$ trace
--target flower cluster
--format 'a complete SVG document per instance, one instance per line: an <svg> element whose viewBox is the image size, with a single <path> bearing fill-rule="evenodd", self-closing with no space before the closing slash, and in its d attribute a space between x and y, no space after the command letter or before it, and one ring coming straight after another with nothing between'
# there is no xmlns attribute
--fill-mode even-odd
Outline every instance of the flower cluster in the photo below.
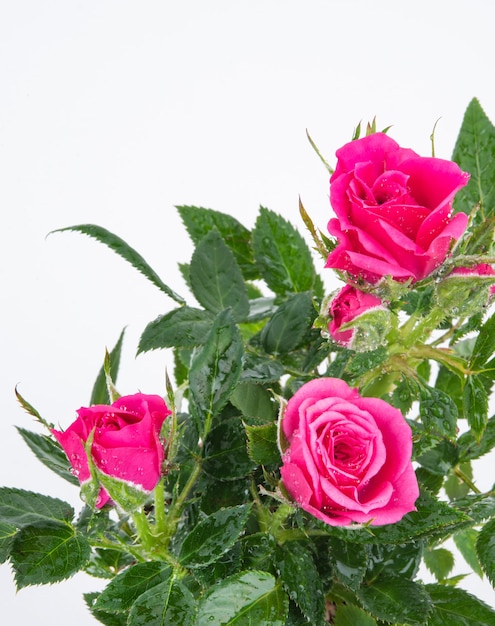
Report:
<svg viewBox="0 0 495 626"><path fill-rule="evenodd" d="M301 214L320 256L319 267L333 270L344 284L336 293L326 293L311 250L297 229L277 213L262 207L252 230L231 216L206 208L183 206L177 208L195 247L189 263L180 265L195 305L169 287L135 250L111 232L93 224L64 228L88 234L117 252L177 305L145 326L137 353L164 349L173 353L173 380L166 375L166 396L138 393L120 396L117 385L123 335L105 358L88 403L65 429L46 420L18 393L19 402L49 431L46 435L19 429L23 438L42 463L79 489L84 505L79 515L62 500L20 489L0 488L0 557L10 560L19 587L60 581L81 570L110 580L105 590L85 596L92 615L104 625L171 624L191 625L244 623L279 626L312 623L438 626L445 623L445 607L455 607L455 615L477 624L495 623L495 611L457 587L458 578L450 578L454 558L442 542L451 537L474 572L495 581L495 492L481 492L474 479L472 461L495 449L495 418L487 415L495 376L495 317L488 314L495 292L495 201L492 178L470 181L474 153L479 173L493 170L495 130L474 99L464 122L452 161L418 155L372 127L339 149L330 180L330 237L317 229L301 203ZM486 146L471 146L473 120L485 132ZM437 581L426 586L417 576L423 562Z"/></svg>

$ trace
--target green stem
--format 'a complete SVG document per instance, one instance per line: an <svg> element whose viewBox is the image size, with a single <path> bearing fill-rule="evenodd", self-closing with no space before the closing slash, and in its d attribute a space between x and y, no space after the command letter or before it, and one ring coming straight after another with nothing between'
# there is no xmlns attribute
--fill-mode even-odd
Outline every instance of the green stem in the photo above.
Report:
<svg viewBox="0 0 495 626"><path fill-rule="evenodd" d="M445 311L439 307L435 307L430 313L423 318L411 329L408 323L404 324L401 331L403 345L407 348L409 348L419 342L421 343L425 341L429 334L438 327L445 317Z"/></svg>
<svg viewBox="0 0 495 626"><path fill-rule="evenodd" d="M152 533L150 525L146 515L142 509L139 509L132 513L131 517L135 526L140 543L147 552L151 552L155 544L155 538Z"/></svg>
<svg viewBox="0 0 495 626"><path fill-rule="evenodd" d="M295 511L294 507L288 504L281 504L277 509L272 516L270 526L270 531L275 540L278 540L279 535L284 532L282 526L289 516L293 514Z"/></svg>
<svg viewBox="0 0 495 626"><path fill-rule="evenodd" d="M166 517L162 538L161 536L161 545L166 549L168 546L172 537L175 532L178 523L182 514L183 507L189 494L201 473L202 463L201 459L197 458L195 467L193 469L183 489L172 505Z"/></svg>
<svg viewBox="0 0 495 626"><path fill-rule="evenodd" d="M156 534L160 535L165 532L166 527L167 523L167 517L165 511L165 488L163 479L159 481L154 490L154 502L155 522L155 526Z"/></svg>
<svg viewBox="0 0 495 626"><path fill-rule="evenodd" d="M455 475L462 481L469 486L473 493L477 494L481 494L481 492L475 485L471 479L457 466L454 470Z"/></svg>
<svg viewBox="0 0 495 626"><path fill-rule="evenodd" d="M322 537L320 536L329 537L328 532L321 530L311 530L305 531L298 529L292 528L287 529L280 529L277 535L277 540L280 545L288 541L296 541L306 539L309 537Z"/></svg>

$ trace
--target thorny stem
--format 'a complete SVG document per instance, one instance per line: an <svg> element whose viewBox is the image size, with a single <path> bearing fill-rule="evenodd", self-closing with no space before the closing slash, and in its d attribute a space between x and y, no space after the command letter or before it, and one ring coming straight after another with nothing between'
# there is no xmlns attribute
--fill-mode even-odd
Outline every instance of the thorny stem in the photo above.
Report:
<svg viewBox="0 0 495 626"><path fill-rule="evenodd" d="M165 532L167 522L165 510L165 490L164 481L160 480L156 486L154 490L154 502L155 524L156 533L159 535Z"/></svg>
<svg viewBox="0 0 495 626"><path fill-rule="evenodd" d="M184 504L190 492L197 480L200 474L202 465L201 459L197 458L195 466L190 475L182 491L172 505L165 520L165 525L161 539L161 543L164 548L167 548L179 522Z"/></svg>
<svg viewBox="0 0 495 626"><path fill-rule="evenodd" d="M480 494L482 493L476 486L470 478L457 466L454 470L455 475L462 481L467 485L469 486L472 491L476 494Z"/></svg>

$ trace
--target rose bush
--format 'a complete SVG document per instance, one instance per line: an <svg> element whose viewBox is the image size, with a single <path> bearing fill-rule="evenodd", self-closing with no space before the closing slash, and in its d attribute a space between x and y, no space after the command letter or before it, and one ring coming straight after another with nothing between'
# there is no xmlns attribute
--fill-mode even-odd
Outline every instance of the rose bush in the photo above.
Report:
<svg viewBox="0 0 495 626"><path fill-rule="evenodd" d="M383 133L375 133L345 145L336 152L338 160L335 170L330 179L330 201L337 217L330 220L327 230L338 239L338 245L329 255L326 266L344 271L372 283L387 275L401 281L409 279L416 281L426 277L445 260L452 243L462 235L467 226L468 216L462 212L451 216L453 198L457 191L468 183L469 176L453 162L431 157L421 157L411 150L402 148L392 139Z"/></svg>
<svg viewBox="0 0 495 626"><path fill-rule="evenodd" d="M356 332L352 327L347 330L340 330L341 326L351 322L370 309L383 306L381 299L371 294L363 292L349 285L345 285L331 301L329 311L332 319L329 325L329 332L333 339L338 343L346 347L352 347L353 338Z"/></svg>
<svg viewBox="0 0 495 626"><path fill-rule="evenodd" d="M110 405L98 405L80 408L77 412L78 418L64 431L52 430L53 434L62 447L70 462L74 473L83 484L91 478L85 443L93 432L94 434L91 450L92 460L97 468L106 475L126 481L151 492L159 481L164 454L164 449L159 437L164 420L171 412L162 398L157 395L137 394L122 397ZM96 505L99 509L110 500L110 495L101 487Z"/></svg>
<svg viewBox="0 0 495 626"><path fill-rule="evenodd" d="M412 443L411 430L399 410L378 398L362 397L342 380L333 378L321 378L305 383L290 399L283 413L281 427L289 447L283 452L282 480L290 496L305 510L326 523L336 526L369 522L374 526L396 522L413 509L419 493L416 477L411 463Z"/></svg>

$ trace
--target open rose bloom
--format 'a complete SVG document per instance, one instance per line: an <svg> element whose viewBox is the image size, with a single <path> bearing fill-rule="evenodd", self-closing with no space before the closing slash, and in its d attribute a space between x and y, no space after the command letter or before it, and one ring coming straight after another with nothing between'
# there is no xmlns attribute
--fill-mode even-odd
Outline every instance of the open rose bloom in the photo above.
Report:
<svg viewBox="0 0 495 626"><path fill-rule="evenodd" d="M123 396L110 406L100 405L80 408L77 412L78 418L64 431L52 430L53 434L64 450L71 464L74 473L83 484L91 478L86 449L86 443L91 434L94 433L91 454L93 463L104 474L130 483L151 493L161 477L161 466L164 459L164 448L159 436L164 421L170 412L162 397L155 395L138 394ZM95 505L100 508L110 500L109 495L102 487Z"/></svg>
<svg viewBox="0 0 495 626"><path fill-rule="evenodd" d="M412 444L411 430L400 411L380 399L360 396L357 390L350 388L344 381L333 378L322 378L305 383L289 401L283 413L281 427L289 447L283 452L282 480L291 497L305 510L330 525L337 526L368 522L375 526L397 522L407 513L414 510L419 491L415 473L411 464Z"/></svg>
<svg viewBox="0 0 495 626"><path fill-rule="evenodd" d="M329 233L337 238L338 244L328 257L326 267L339 269L373 284L386 275L403 282L409 279L417 281L426 277L446 259L452 244L465 232L468 218L463 212L452 216L452 201L457 191L467 184L470 177L453 162L436 158L421 157L411 150L402 148L392 139L381 132L347 143L337 151L338 162L330 181L330 201L336 215L328 224Z"/></svg>

